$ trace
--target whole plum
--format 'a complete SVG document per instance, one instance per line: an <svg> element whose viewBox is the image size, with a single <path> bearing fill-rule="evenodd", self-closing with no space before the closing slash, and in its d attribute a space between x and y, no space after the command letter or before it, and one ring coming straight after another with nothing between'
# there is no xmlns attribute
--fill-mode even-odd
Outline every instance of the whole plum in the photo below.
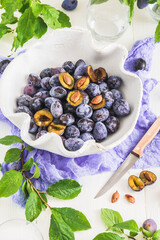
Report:
<svg viewBox="0 0 160 240"><path fill-rule="evenodd" d="M3 73L5 69L11 61L8 59L4 59L6 60L2 60L0 63L0 74L2 74Z"/></svg>
<svg viewBox="0 0 160 240"><path fill-rule="evenodd" d="M68 126L65 130L65 136L67 139L70 138L76 138L80 136L80 132L78 128L74 125L70 125L72 126Z"/></svg>
<svg viewBox="0 0 160 240"><path fill-rule="evenodd" d="M52 76L51 72L51 68L45 68L47 69L43 69L40 74L41 79L45 78L46 77L51 77Z"/></svg>
<svg viewBox="0 0 160 240"><path fill-rule="evenodd" d="M137 0L137 6L139 9L143 9L143 8L147 7L148 3L148 1L146 0Z"/></svg>
<svg viewBox="0 0 160 240"><path fill-rule="evenodd" d="M30 75L29 73L28 80L27 79L28 83L33 85L34 87L39 88L41 87L41 79L37 74L31 73Z"/></svg>
<svg viewBox="0 0 160 240"><path fill-rule="evenodd" d="M49 83L51 87L61 86L59 79L59 74L56 74L54 75L50 78Z"/></svg>
<svg viewBox="0 0 160 240"><path fill-rule="evenodd" d="M51 68L51 76L56 75L54 74L59 74L63 72L65 72L64 68L60 67L56 67L58 68Z"/></svg>
<svg viewBox="0 0 160 240"><path fill-rule="evenodd" d="M101 92L99 87L100 86L94 83L90 83L86 91L91 98L95 98L94 97L101 94Z"/></svg>
<svg viewBox="0 0 160 240"><path fill-rule="evenodd" d="M75 70L74 72L74 76L75 80L79 79L81 77L86 75L87 71L87 65L80 64Z"/></svg>
<svg viewBox="0 0 160 240"><path fill-rule="evenodd" d="M15 112L18 113L19 113L23 112L29 114L32 118L33 116L33 114L27 106L18 106Z"/></svg>
<svg viewBox="0 0 160 240"><path fill-rule="evenodd" d="M61 103L57 100L58 101L55 101L51 104L50 111L54 118L59 118L63 113L63 108Z"/></svg>
<svg viewBox="0 0 160 240"><path fill-rule="evenodd" d="M56 86L58 87L52 87L50 91L50 95L53 97L59 98L60 99L64 98L67 94L67 90L64 88L60 86Z"/></svg>
<svg viewBox="0 0 160 240"><path fill-rule="evenodd" d="M35 94L34 97L38 98L42 98L40 99L44 100L48 97L50 96L48 91L42 90L44 91L40 91Z"/></svg>
<svg viewBox="0 0 160 240"><path fill-rule="evenodd" d="M113 95L114 100L122 99L123 97L122 98L122 94L119 90L115 89L112 89L111 91Z"/></svg>
<svg viewBox="0 0 160 240"><path fill-rule="evenodd" d="M157 226L156 222L152 219L149 219L145 220L142 227L146 230L152 233L156 232L157 230Z"/></svg>
<svg viewBox="0 0 160 240"><path fill-rule="evenodd" d="M84 142L90 140L94 140L94 138L92 134L87 132L86 133L82 133L80 136L80 137Z"/></svg>
<svg viewBox="0 0 160 240"><path fill-rule="evenodd" d="M30 103L32 99L32 97L28 95L23 94L22 96L21 94L21 96L17 98L17 105L20 106L25 106L29 107L30 105Z"/></svg>
<svg viewBox="0 0 160 240"><path fill-rule="evenodd" d="M31 134L36 133L37 133L38 127L35 122L33 118L32 118L30 122L29 133L33 133Z"/></svg>
<svg viewBox="0 0 160 240"><path fill-rule="evenodd" d="M113 105L113 110L117 116L123 117L128 115L130 112L131 111L130 106L127 101L123 99L119 99L118 101L117 99Z"/></svg>
<svg viewBox="0 0 160 240"><path fill-rule="evenodd" d="M86 118L84 118L80 119L77 123L77 125L80 131L83 132L91 132L92 131L94 126L94 122L90 119Z"/></svg>
<svg viewBox="0 0 160 240"><path fill-rule="evenodd" d="M36 92L36 88L31 84L29 84L25 86L24 90L24 94L28 95L32 97L33 97Z"/></svg>
<svg viewBox="0 0 160 240"><path fill-rule="evenodd" d="M119 88L121 84L122 80L120 77L116 76L110 76L107 81L107 83L110 89L111 88L112 89Z"/></svg>
<svg viewBox="0 0 160 240"><path fill-rule="evenodd" d="M63 108L65 113L70 113L75 114L76 112L76 107L72 105L71 105L67 102L63 104Z"/></svg>
<svg viewBox="0 0 160 240"><path fill-rule="evenodd" d="M84 142L82 139L78 138L69 138L65 140L64 143L65 148L70 151L77 151L78 150L83 146Z"/></svg>
<svg viewBox="0 0 160 240"><path fill-rule="evenodd" d="M100 108L102 109L95 110L92 117L95 122L102 122L106 120L109 116L109 112L108 109L104 108Z"/></svg>
<svg viewBox="0 0 160 240"><path fill-rule="evenodd" d="M108 86L106 82L102 82L99 84L99 88L101 92L102 93L106 91L110 91L109 90Z"/></svg>
<svg viewBox="0 0 160 240"><path fill-rule="evenodd" d="M79 105L76 109L76 115L80 118L90 118L92 116L93 112L93 111L92 107L86 104L83 104Z"/></svg>
<svg viewBox="0 0 160 240"><path fill-rule="evenodd" d="M141 70L145 70L146 68L146 61L144 59L140 58L139 58L137 59L136 59L134 63L134 67L135 71Z"/></svg>
<svg viewBox="0 0 160 240"><path fill-rule="evenodd" d="M64 0L62 4L62 7L66 10L70 11L74 10L77 6L78 5L78 1L76 0Z"/></svg>
<svg viewBox="0 0 160 240"><path fill-rule="evenodd" d="M75 64L75 68L79 67L81 65L86 65L85 61L81 59L79 59Z"/></svg>
<svg viewBox="0 0 160 240"><path fill-rule="evenodd" d="M109 133L114 133L118 130L120 123L120 121L118 120L119 119L113 116L111 116L106 120L105 125L106 126Z"/></svg>
<svg viewBox="0 0 160 240"><path fill-rule="evenodd" d="M60 118L61 125L62 124L66 126L71 126L75 121L75 120L74 116L70 113L64 113L66 114L62 114Z"/></svg>
<svg viewBox="0 0 160 240"><path fill-rule="evenodd" d="M93 130L93 136L96 141L97 142L101 142L105 139L107 138L107 129L103 123L101 122L96 122Z"/></svg>
<svg viewBox="0 0 160 240"><path fill-rule="evenodd" d="M50 77L44 77L46 78L42 78L41 81L41 87L45 90L50 90L51 88L49 81L50 81Z"/></svg>
<svg viewBox="0 0 160 240"><path fill-rule="evenodd" d="M85 92L83 91L82 93L83 99L82 103L84 104L88 104L90 100L89 97L89 95Z"/></svg>
<svg viewBox="0 0 160 240"><path fill-rule="evenodd" d="M60 103L62 102L58 99L53 97L47 97L46 99L45 97L44 104L45 102L45 107L49 109L50 109L52 103L56 101L59 101Z"/></svg>
<svg viewBox="0 0 160 240"><path fill-rule="evenodd" d="M63 64L62 68L64 68L66 72L67 72L72 75L74 73L75 69L75 64L74 66L73 62L69 61L67 61Z"/></svg>
<svg viewBox="0 0 160 240"><path fill-rule="evenodd" d="M36 139L37 139L45 134L49 133L45 130L40 130L42 131L38 131L38 133L36 135Z"/></svg>
<svg viewBox="0 0 160 240"><path fill-rule="evenodd" d="M43 107L43 100L40 98L35 97L31 100L30 104L30 108L32 112L36 112L42 109Z"/></svg>
<svg viewBox="0 0 160 240"><path fill-rule="evenodd" d="M110 109L112 106L114 102L114 100L113 93L110 91L105 91L102 93L103 99L104 97L106 101L105 106L107 109Z"/></svg>

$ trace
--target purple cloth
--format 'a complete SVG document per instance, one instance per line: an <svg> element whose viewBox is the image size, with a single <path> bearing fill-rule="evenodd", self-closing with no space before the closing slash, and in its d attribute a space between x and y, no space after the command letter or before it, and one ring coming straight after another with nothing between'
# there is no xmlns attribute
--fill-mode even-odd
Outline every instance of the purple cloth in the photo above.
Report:
<svg viewBox="0 0 160 240"><path fill-rule="evenodd" d="M129 53L125 63L125 69L129 71L134 72L134 68L133 67L135 59L141 57L146 60L147 66L146 71L137 71L136 74L141 78L143 85L143 94L142 105L139 118L136 125L134 130L130 136L124 141L119 145L111 150L100 154L87 156L78 158L68 158L64 157L42 150L35 149L33 152L25 153L25 159L27 160L31 157L33 157L35 161L39 163L39 167L41 172L41 177L37 180L33 180L36 187L44 192L48 186L61 179L66 178L78 179L78 178L83 176L96 174L105 171L115 171L120 165L129 153L156 119L156 117L149 108L149 94L158 82L154 79L148 79L148 75L150 71L152 59L153 51L156 46L153 38L148 38L144 40L137 42ZM140 168L142 169L152 167L156 167L160 166L160 161L159 157L160 153L160 132L149 145L145 150L142 158L137 161L133 168ZM11 133L15 135L20 135L20 131L11 123L5 118L0 111L0 120L5 122L9 124L11 128ZM25 205L24 196L21 190L13 196L13 200L17 203L23 206ZM3 164L3 172L13 168L13 164ZM34 173L34 167L32 167L30 173Z"/></svg>

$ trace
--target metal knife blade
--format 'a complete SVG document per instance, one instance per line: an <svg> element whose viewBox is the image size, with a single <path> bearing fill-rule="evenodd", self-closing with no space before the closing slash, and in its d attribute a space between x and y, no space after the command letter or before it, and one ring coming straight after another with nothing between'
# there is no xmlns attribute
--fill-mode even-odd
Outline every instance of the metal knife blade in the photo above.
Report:
<svg viewBox="0 0 160 240"><path fill-rule="evenodd" d="M113 185L118 182L123 175L130 169L139 158L139 157L135 155L132 153L130 153L121 165L117 170L106 183L102 188L97 194L94 198L96 199L97 198L101 196L105 193L111 188L112 188Z"/></svg>
<svg viewBox="0 0 160 240"><path fill-rule="evenodd" d="M141 139L132 151L124 161L118 169L114 174L107 182L104 186L98 193L95 197L96 198L100 197L101 196L111 188L116 182L120 180L120 179L133 165L138 159L142 156L144 148L149 144L160 130L160 115L151 126L149 129Z"/></svg>

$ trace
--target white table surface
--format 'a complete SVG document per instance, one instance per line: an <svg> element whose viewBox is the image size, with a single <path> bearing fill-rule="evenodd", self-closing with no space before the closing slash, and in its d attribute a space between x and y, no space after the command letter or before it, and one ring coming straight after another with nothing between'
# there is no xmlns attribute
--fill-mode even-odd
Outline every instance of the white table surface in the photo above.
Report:
<svg viewBox="0 0 160 240"><path fill-rule="evenodd" d="M75 199L66 201L62 200L52 199L49 196L49 203L54 207L61 207L65 206L72 207L83 212L87 217L92 225L92 229L87 231L77 232L75 234L75 240L91 240L99 233L105 231L105 226L101 220L100 215L100 208L111 208L120 212L124 219L124 220L135 219L140 227L146 218L153 218L157 223L159 229L160 227L160 190L159 186L160 172L160 168L151 169L157 176L157 181L154 185L147 187L140 192L135 192L131 190L127 183L128 177L132 174L139 175L141 170L131 170L106 194L100 198L94 200L94 196L112 174L111 172L106 172L100 175L91 176L85 177L80 179L80 184L83 186L81 194ZM119 42L125 45L128 50L131 48L135 41L149 37L153 37L156 26L156 22L152 20L149 14L146 10L140 10L136 9L134 18L131 25L124 34L118 41ZM12 198L0 198L0 223L1 223L9 219L21 218L25 218L24 209L12 202ZM86 14L87 0L79 0L79 5L75 11L71 12L67 12L71 19L72 25L86 28ZM42 233L45 240L49 239L48 234L50 215L49 210L45 210L38 218L35 223ZM158 115L160 114L160 108L158 102L160 102L160 84L158 84L151 94L150 105L154 113ZM160 60L160 46L156 48L153 60L152 70L150 75L160 81L160 70L159 66ZM7 56L10 52L12 37L11 35L6 35L0 42L0 55ZM9 127L5 124L0 122L0 137L10 134ZM120 194L120 200L113 205L110 200L112 195L117 189ZM45 1L42 1L62 10L60 0L49 0ZM127 193L133 195L136 199L136 204L130 204L125 200L124 195ZM0 161L2 161L7 147L0 146ZM24 46L26 47L31 46L36 40L32 40ZM2 235L0 239L4 240ZM140 236L139 239L143 239Z"/></svg>

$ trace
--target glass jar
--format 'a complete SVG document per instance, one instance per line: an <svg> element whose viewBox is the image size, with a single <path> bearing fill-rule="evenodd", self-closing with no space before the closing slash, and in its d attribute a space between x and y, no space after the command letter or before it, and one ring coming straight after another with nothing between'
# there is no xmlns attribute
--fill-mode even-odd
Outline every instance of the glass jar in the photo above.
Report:
<svg viewBox="0 0 160 240"><path fill-rule="evenodd" d="M36 226L32 223L22 219L11 219L13 220L9 220L1 224L0 225L0 235L1 235L0 239L7 240L44 240L41 233L40 232Z"/></svg>
<svg viewBox="0 0 160 240"><path fill-rule="evenodd" d="M111 41L115 40L121 36L127 28L129 24L129 7L124 4L123 1L117 0L89 0L87 11L87 25L89 30L90 30L93 37L95 39L102 42L107 41Z"/></svg>
<svg viewBox="0 0 160 240"><path fill-rule="evenodd" d="M157 3L153 3L155 4L149 4L147 8L150 14L154 20L159 21L160 21L160 8Z"/></svg>

